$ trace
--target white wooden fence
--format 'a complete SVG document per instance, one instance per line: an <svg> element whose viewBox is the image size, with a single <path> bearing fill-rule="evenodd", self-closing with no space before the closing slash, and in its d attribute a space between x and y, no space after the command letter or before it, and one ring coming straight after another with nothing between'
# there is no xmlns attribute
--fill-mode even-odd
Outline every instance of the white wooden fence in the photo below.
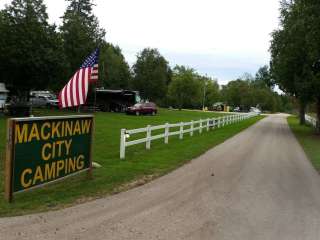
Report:
<svg viewBox="0 0 320 240"><path fill-rule="evenodd" d="M128 129L121 129L120 140L120 159L124 159L125 155L126 147L142 143L146 143L146 149L151 149L151 141L159 139L164 138L164 143L167 144L169 143L169 137L171 136L178 135L181 140L187 132L191 136L193 136L194 132L197 131L201 134L204 130L208 131L211 129L218 128L250 118L260 114L254 113L246 113L244 114L226 115L226 116L215 118L201 119L197 121L183 122L172 124L167 123L163 125L154 126L148 125L147 127L143 128L127 130ZM146 133L144 138L128 141L129 136L135 134L139 133ZM152 136L152 131L160 130L163 129L164 131L163 133ZM169 130L176 127L175 131L171 131Z"/></svg>
<svg viewBox="0 0 320 240"><path fill-rule="evenodd" d="M317 125L317 121L316 118L310 116L306 114L305 113L305 118L306 122L310 124L311 124L315 129Z"/></svg>

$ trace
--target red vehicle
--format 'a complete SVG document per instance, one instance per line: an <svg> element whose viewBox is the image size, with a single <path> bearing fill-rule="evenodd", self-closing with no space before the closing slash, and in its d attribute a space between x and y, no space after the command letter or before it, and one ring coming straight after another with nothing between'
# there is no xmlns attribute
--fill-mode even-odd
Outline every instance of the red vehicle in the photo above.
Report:
<svg viewBox="0 0 320 240"><path fill-rule="evenodd" d="M129 114L134 114L138 116L144 114L149 114L153 115L157 114L157 107L155 103L151 102L146 102L148 103L138 103L133 106L127 108L126 113Z"/></svg>

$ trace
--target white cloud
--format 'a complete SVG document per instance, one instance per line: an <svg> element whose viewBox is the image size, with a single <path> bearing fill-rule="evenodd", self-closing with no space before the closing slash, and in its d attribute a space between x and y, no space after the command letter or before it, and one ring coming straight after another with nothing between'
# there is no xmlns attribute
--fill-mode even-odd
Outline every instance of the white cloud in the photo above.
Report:
<svg viewBox="0 0 320 240"><path fill-rule="evenodd" d="M267 64L269 60L269 55L268 51L270 39L270 33L278 26L278 16L279 0L167 0L157 1L153 0L96 0L95 14L98 16L101 26L107 30L107 41L117 44L121 47L128 61L132 64L135 60L136 53L145 47L156 47L170 60L171 65L180 64L188 64L192 67L196 68L202 73L215 76L224 81L233 79L247 71L254 73L260 65ZM66 4L64 0L46 0L50 21L60 23ZM0 9L6 3L10 0L1 0Z"/></svg>

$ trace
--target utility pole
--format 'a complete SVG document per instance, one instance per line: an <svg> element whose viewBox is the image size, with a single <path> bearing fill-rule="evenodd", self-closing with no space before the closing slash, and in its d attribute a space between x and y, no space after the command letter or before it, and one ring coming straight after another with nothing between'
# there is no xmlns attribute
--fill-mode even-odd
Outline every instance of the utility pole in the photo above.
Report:
<svg viewBox="0 0 320 240"><path fill-rule="evenodd" d="M203 78L203 86L204 84L203 89L203 97L202 108L203 112L205 109L205 105L206 91L206 86L207 74L205 78Z"/></svg>

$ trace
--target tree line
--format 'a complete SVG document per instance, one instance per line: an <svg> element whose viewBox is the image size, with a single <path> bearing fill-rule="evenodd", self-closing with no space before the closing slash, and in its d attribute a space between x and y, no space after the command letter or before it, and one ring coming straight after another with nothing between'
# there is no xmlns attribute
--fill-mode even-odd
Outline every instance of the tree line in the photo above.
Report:
<svg viewBox="0 0 320 240"><path fill-rule="evenodd" d="M280 11L280 27L272 33L272 40L270 49L271 55L270 67L273 81L280 86L281 89L299 101L300 124L304 124L305 120L304 116L308 105L314 106L318 121L317 132L320 133L320 127L319 123L320 117L320 14L320 2L316 0L282 0Z"/></svg>
<svg viewBox="0 0 320 240"><path fill-rule="evenodd" d="M106 41L106 31L100 26L97 18L93 13L94 2L90 0L65 0L69 3L63 15L61 27L49 23L45 5L42 0L14 0L0 12L0 82L4 82L16 95L27 98L29 90L39 90L48 89L58 92L66 84L68 80L80 66L85 57L97 47L100 47L99 76L98 87L103 87L109 89L127 89L138 90L143 99L153 101L162 106L170 106L178 108L200 108L204 106L211 107L216 101L224 102L232 106L247 109L251 106L259 106L262 110L273 111L280 111L289 109L290 105L287 97L279 95L273 91L273 85L269 68L265 66L260 68L255 77L247 74L223 86L219 86L217 80L197 73L195 69L185 66L176 65L173 69L157 49L147 48L138 53L136 61L131 68L122 53L121 48Z"/></svg>

